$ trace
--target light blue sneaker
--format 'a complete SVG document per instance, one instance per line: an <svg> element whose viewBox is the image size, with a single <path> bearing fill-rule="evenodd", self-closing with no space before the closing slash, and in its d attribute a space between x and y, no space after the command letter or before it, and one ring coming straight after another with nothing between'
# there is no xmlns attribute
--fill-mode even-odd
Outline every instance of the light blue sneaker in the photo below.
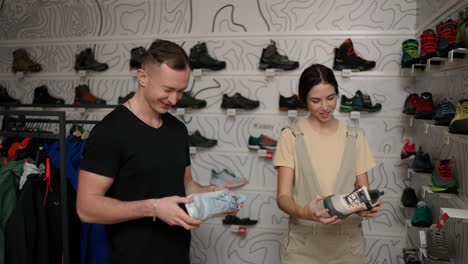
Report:
<svg viewBox="0 0 468 264"><path fill-rule="evenodd" d="M193 199L193 203L185 204L185 206L189 215L193 218L204 220L208 219L208 218L222 213L231 212L239 209L242 204L246 199L245 195L239 194L234 194L227 190L220 191L194 194L187 196Z"/></svg>

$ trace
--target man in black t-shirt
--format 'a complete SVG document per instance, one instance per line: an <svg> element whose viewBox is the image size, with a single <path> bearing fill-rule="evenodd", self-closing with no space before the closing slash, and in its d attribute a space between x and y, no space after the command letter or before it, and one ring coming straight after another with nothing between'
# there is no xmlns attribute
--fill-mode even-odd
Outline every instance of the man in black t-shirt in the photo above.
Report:
<svg viewBox="0 0 468 264"><path fill-rule="evenodd" d="M191 218L183 209L183 205L193 201L185 195L222 189L214 186L202 186L192 180L189 151L188 133L186 126L167 111L181 98L188 84L190 73L187 54L181 47L171 41L157 40L150 46L145 56L142 68L137 70L138 88L134 96L109 114L94 128L85 146L80 171L77 198L77 211L82 222L106 224L111 248L109 263L189 263L190 230L197 228L201 224L200 220Z"/></svg>

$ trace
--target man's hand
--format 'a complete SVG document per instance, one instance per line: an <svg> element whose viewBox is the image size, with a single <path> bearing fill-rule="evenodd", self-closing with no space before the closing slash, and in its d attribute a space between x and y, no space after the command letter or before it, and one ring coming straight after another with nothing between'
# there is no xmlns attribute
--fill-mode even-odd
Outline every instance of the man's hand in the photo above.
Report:
<svg viewBox="0 0 468 264"><path fill-rule="evenodd" d="M203 221L196 219L192 218L181 208L180 208L179 204L187 204L193 202L193 199L185 197L173 196L157 199L152 200L153 204L155 208L155 212L154 216L160 219L165 222L171 226L180 226L188 230L192 230L198 228Z"/></svg>
<svg viewBox="0 0 468 264"><path fill-rule="evenodd" d="M324 209L320 210L318 207L318 203L322 203L325 197L318 195L317 194L316 198L309 202L304 208L304 209L306 213L306 219L315 221L320 222L324 224L336 224L340 222L342 221L336 216L330 217L328 217L328 209Z"/></svg>

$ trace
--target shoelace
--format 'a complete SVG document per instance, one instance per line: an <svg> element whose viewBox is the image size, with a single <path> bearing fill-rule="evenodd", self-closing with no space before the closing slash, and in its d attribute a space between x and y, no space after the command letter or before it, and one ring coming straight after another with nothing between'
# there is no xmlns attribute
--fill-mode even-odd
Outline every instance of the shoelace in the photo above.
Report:
<svg viewBox="0 0 468 264"><path fill-rule="evenodd" d="M445 165L443 165L437 166L437 170L439 174L440 177L446 179L452 179L453 177L451 166L451 161L449 164Z"/></svg>
<svg viewBox="0 0 468 264"><path fill-rule="evenodd" d="M442 113L454 113L454 110L452 105L448 102L445 102L441 103L439 107Z"/></svg>
<svg viewBox="0 0 468 264"><path fill-rule="evenodd" d="M352 208L360 207L361 206L361 202L357 191L356 193L355 191L351 193L345 196L344 195L344 200L347 202L349 207Z"/></svg>
<svg viewBox="0 0 468 264"><path fill-rule="evenodd" d="M439 38L441 37L447 39L451 45L452 44L456 42L457 29L456 31L457 26L457 22L456 21L453 21L437 26L437 30L438 32ZM446 27L451 25L455 27L454 28L448 29L444 29L442 28Z"/></svg>
<svg viewBox="0 0 468 264"><path fill-rule="evenodd" d="M468 116L468 102L464 102L463 104L459 104L456 111L458 112L456 113L462 117L460 118L467 118Z"/></svg>
<svg viewBox="0 0 468 264"><path fill-rule="evenodd" d="M424 31L420 38L421 40L421 47L425 52L425 53L432 53L436 51L436 38L435 34L432 34L427 31ZM420 52L423 53L424 53L424 52Z"/></svg>
<svg viewBox="0 0 468 264"><path fill-rule="evenodd" d="M430 234L431 238L432 241L435 248L438 252L438 253L447 254L448 254L448 247L445 241L445 232L436 230L431 230Z"/></svg>

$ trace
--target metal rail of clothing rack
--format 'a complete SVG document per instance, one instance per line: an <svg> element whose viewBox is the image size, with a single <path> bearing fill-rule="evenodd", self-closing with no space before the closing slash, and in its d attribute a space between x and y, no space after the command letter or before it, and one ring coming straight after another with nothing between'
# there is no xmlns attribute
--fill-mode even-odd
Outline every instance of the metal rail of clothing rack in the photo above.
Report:
<svg viewBox="0 0 468 264"><path fill-rule="evenodd" d="M60 185L61 191L60 196L62 207L61 205L62 235L62 247L64 260L64 264L70 264L70 248L68 215L67 186L68 180L66 174L66 124L96 124L101 121L89 120L66 120L65 111L33 111L11 110L0 110L0 116L19 116L21 121L25 121L31 123L57 123L59 127L58 130L58 134L42 132L16 131L0 131L0 136L8 136L56 139L59 141L60 155ZM43 119L35 118L27 119L26 116L44 116L55 117L58 119Z"/></svg>

